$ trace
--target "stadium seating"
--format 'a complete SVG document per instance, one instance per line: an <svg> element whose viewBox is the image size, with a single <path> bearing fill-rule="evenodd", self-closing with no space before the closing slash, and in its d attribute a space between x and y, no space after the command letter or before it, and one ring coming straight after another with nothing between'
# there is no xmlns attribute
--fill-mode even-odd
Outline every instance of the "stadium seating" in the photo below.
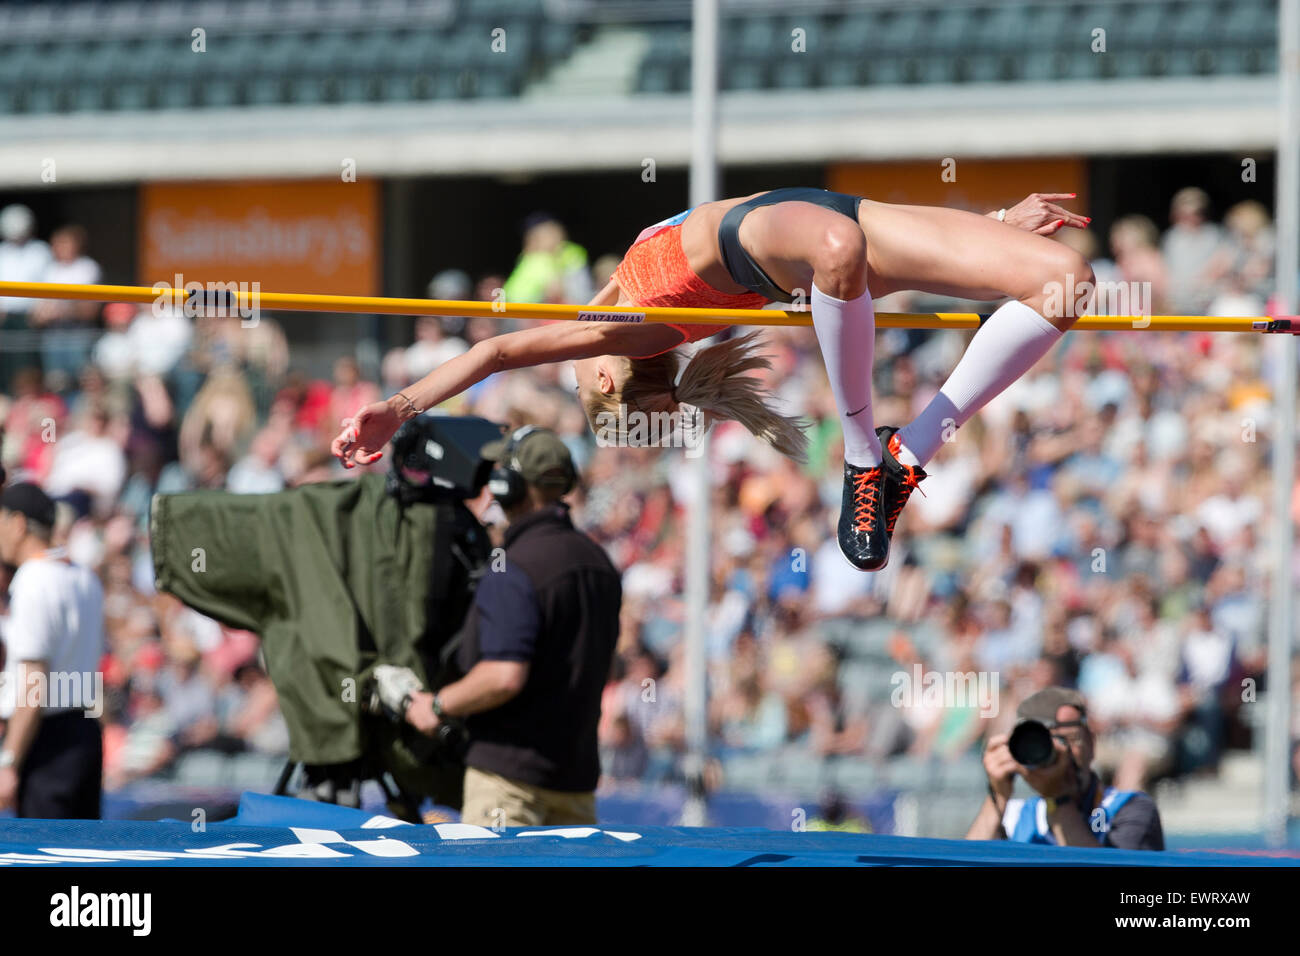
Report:
<svg viewBox="0 0 1300 956"><path fill-rule="evenodd" d="M288 0L275 2L176 0L155 4L106 0L68 4L0 1L0 114L469 99L516 96L599 34L600 25L549 18L543 0ZM721 86L728 90L832 88L953 83L1092 81L1208 75L1252 75L1276 70L1276 0L1143 0L1083 2L1008 0L966 5L929 0L844 8L828 1L796 16L761 11L741 16L728 7L721 34ZM646 21L648 48L633 72L635 91L650 94L684 93L690 85L689 20ZM191 29L207 22L206 53L191 52ZM1106 51L1093 53L1093 30L1105 29ZM496 28L505 29L503 53L490 45Z"/></svg>
<svg viewBox="0 0 1300 956"><path fill-rule="evenodd" d="M0 113L35 113L95 110L182 109L513 96L577 47L578 25L544 20L541 0L378 0L370 5L348 0L291 0L279 4L173 2L149 7L136 3L79 3L54 16L52 3L0 3ZM203 53L193 50L191 32L196 24L205 29ZM270 8L282 16L267 18Z"/></svg>
<svg viewBox="0 0 1300 956"><path fill-rule="evenodd" d="M1276 69L1276 0L1150 0L1146 2L1067 3L1060 0L1026 0L965 6L924 0L905 5L870 7L846 13L811 13L797 19L759 15L732 18L723 25L721 82L724 89L763 89L797 87L1076 80L1260 73ZM689 88L689 48L671 41L686 24L660 24L641 70L639 88L645 92L683 92ZM805 30L806 53L792 51L792 28ZM1093 29L1105 29L1106 52L1093 52Z"/></svg>

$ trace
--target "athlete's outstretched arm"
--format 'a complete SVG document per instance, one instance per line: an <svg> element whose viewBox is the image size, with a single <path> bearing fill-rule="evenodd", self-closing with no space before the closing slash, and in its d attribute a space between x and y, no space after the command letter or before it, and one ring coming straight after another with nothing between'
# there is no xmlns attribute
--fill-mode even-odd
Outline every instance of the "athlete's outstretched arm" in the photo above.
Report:
<svg viewBox="0 0 1300 956"><path fill-rule="evenodd" d="M564 321L495 336L475 344L468 350L437 367L419 381L386 400L368 405L341 423L343 428L331 445L331 452L348 467L373 463L381 457L382 450L402 423L475 385L495 372L603 355L643 355L654 351L663 334L678 335L665 327ZM618 287L612 281L589 303L594 306L608 306L617 301Z"/></svg>

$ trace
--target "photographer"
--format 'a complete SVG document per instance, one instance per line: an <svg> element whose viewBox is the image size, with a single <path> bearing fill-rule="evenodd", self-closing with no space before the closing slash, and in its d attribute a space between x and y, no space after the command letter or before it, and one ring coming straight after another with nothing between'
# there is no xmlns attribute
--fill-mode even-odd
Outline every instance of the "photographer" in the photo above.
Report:
<svg viewBox="0 0 1300 956"><path fill-rule="evenodd" d="M1087 722L1085 699L1076 691L1053 686L1030 696L1017 707L1018 725L1011 735L995 735L989 739L984 757L990 792L965 838L976 840L1007 839L1018 842L1089 847L1101 846L1128 849L1164 850L1164 841L1159 815L1153 800L1145 793L1104 788L1093 770L1094 738ZM1040 796L1024 799L1012 799L1016 775L1021 776Z"/></svg>
<svg viewBox="0 0 1300 956"><path fill-rule="evenodd" d="M483 448L483 459L497 463L488 485L508 516L503 560L495 556L477 588L462 647L468 673L435 694L427 692L408 669L384 665L375 669L379 695L388 709L432 737L448 719L464 718L468 737L462 821L494 827L596 823L595 790L600 771L597 741L600 701L618 634L621 599L621 577L599 545L573 527L562 497L572 489L577 474L567 448L553 432L529 426Z"/></svg>

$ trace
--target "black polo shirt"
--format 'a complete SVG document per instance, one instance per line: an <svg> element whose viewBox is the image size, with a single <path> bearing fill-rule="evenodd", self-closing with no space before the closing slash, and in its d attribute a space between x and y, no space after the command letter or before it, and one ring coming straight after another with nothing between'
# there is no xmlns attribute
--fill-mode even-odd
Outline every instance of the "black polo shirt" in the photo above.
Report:
<svg viewBox="0 0 1300 956"><path fill-rule="evenodd" d="M467 718L470 741L466 765L547 789L576 792L594 791L600 772L597 739L600 704L619 630L622 578L600 546L572 526L568 507L562 503L533 512L514 523L506 531L504 564L490 565L479 584L465 635L466 666L481 660L507 660L529 662L529 677L521 693L499 707Z"/></svg>

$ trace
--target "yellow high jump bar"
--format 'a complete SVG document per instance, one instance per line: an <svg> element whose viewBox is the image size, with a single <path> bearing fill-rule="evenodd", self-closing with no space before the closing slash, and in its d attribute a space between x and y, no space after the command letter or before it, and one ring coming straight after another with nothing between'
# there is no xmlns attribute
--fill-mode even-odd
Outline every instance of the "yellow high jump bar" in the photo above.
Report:
<svg viewBox="0 0 1300 956"><path fill-rule="evenodd" d="M771 326L811 326L809 311L628 307L593 307L574 305L517 303L263 292L230 283L211 284L211 288L186 290L164 285L158 287L0 282L0 296L170 305L197 314L249 315L253 310L272 310L370 314L428 315L553 320ZM1300 334L1300 316L1251 316L1229 317L1178 315L1081 316L1072 327L1083 330L1258 332ZM882 313L875 315L878 328L975 329L989 316L977 313Z"/></svg>

